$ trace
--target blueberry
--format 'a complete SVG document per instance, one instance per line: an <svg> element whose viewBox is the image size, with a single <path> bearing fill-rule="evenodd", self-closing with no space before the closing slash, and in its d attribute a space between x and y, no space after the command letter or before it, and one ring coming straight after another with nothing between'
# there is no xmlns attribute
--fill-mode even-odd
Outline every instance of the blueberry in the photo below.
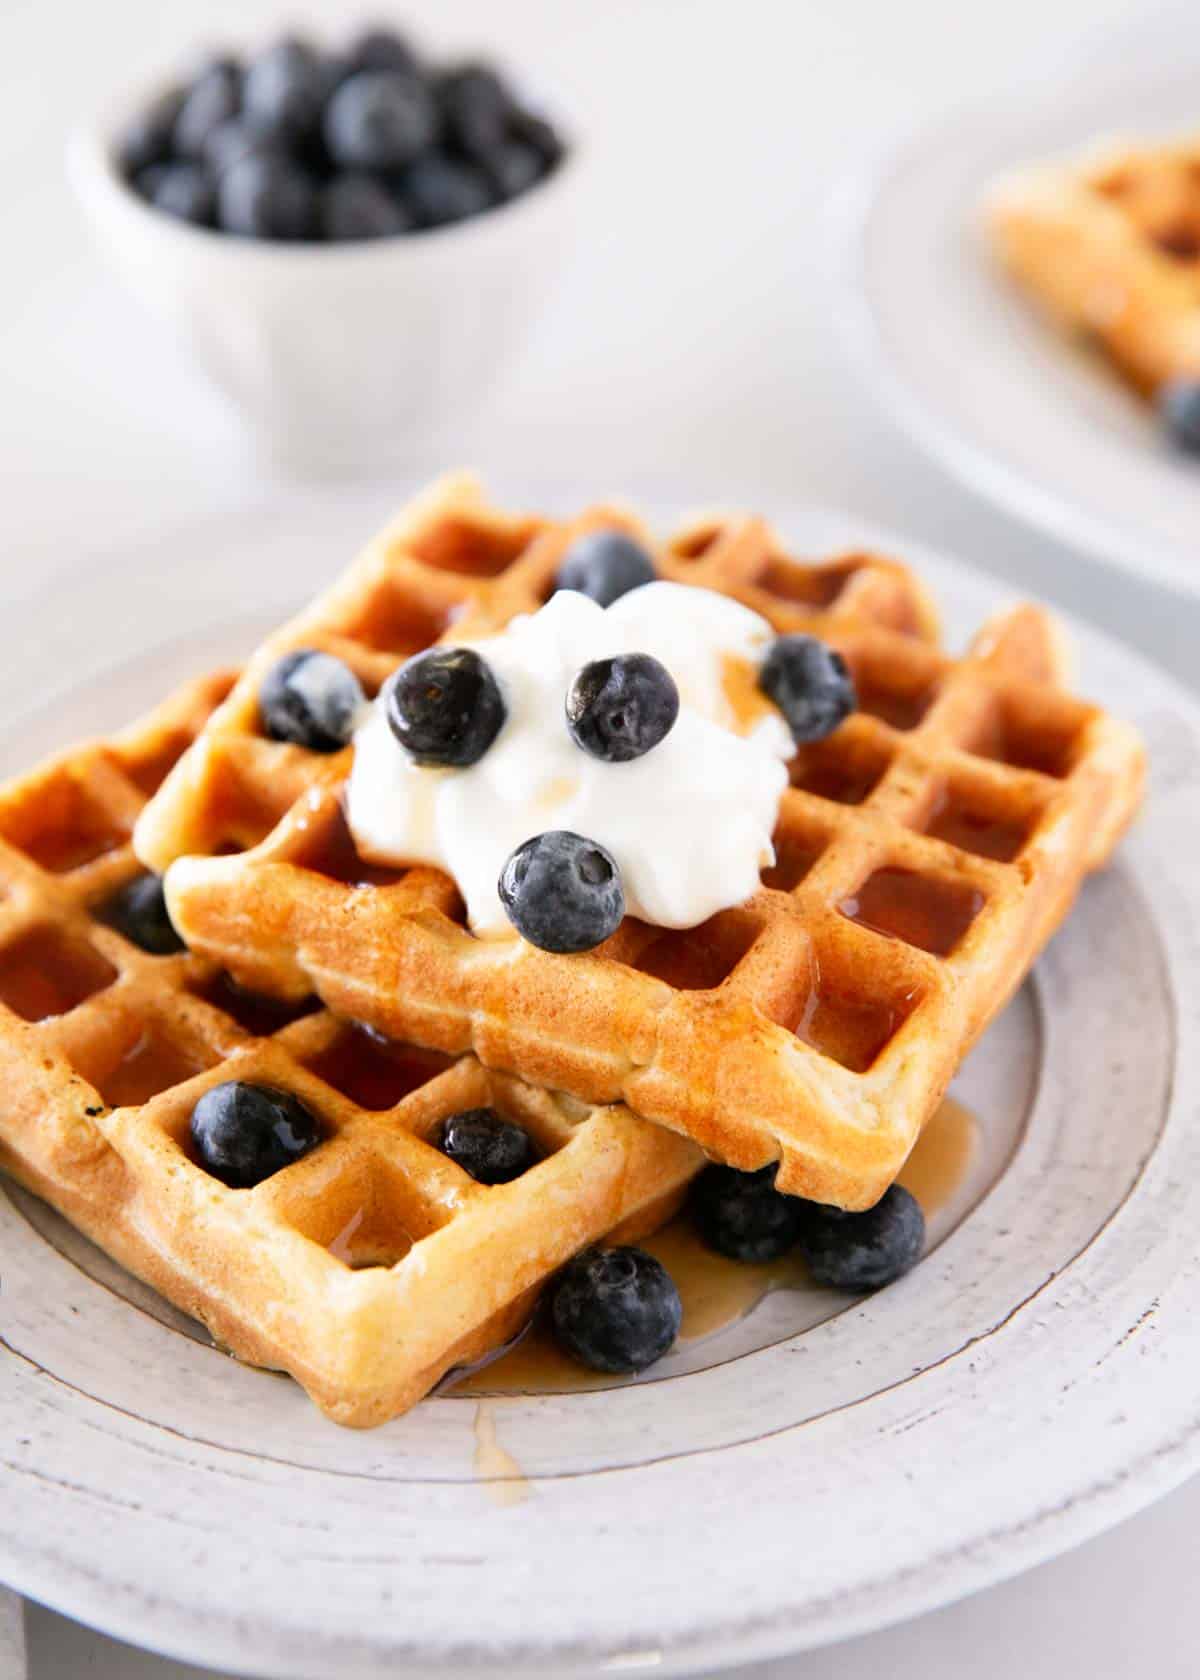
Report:
<svg viewBox="0 0 1200 1680"><path fill-rule="evenodd" d="M797 744L817 741L830 735L858 705L855 689L845 661L837 651L810 635L779 635L764 660L759 677L759 688L780 708Z"/></svg>
<svg viewBox="0 0 1200 1680"><path fill-rule="evenodd" d="M532 186L545 172L545 164L540 152L531 145L521 140L510 140L501 144L492 152L485 165L485 171L499 199L505 201L515 198Z"/></svg>
<svg viewBox="0 0 1200 1680"><path fill-rule="evenodd" d="M173 142L175 153L181 158L194 160L201 157L206 141L214 129L237 114L241 103L241 72L231 61L217 61L201 72L188 91L174 127Z"/></svg>
<svg viewBox="0 0 1200 1680"><path fill-rule="evenodd" d="M502 80L490 66L474 63L457 66L438 77L437 93L447 137L451 145L467 157L485 163L505 139L507 123L512 109L512 100Z"/></svg>
<svg viewBox="0 0 1200 1680"><path fill-rule="evenodd" d="M622 531L602 529L588 532L575 539L562 560L557 577L557 588L579 591L606 607L631 590L654 580L656 573L651 557L639 543Z"/></svg>
<svg viewBox="0 0 1200 1680"><path fill-rule="evenodd" d="M467 164L458 162L437 152L429 152L412 164L397 177L396 185L419 227L427 228L441 226L468 219L488 210L494 202L493 191L482 172Z"/></svg>
<svg viewBox="0 0 1200 1680"><path fill-rule="evenodd" d="M246 112L262 130L284 141L292 142L302 139L317 127L330 89L330 74L325 60L311 45L296 37L285 37L261 54L247 69L244 80L243 101Z"/></svg>
<svg viewBox="0 0 1200 1680"><path fill-rule="evenodd" d="M215 189L210 173L200 163L181 162L161 166L148 197L155 207L181 220L203 226L211 225L214 219Z"/></svg>
<svg viewBox="0 0 1200 1680"><path fill-rule="evenodd" d="M100 918L138 947L154 956L167 956L183 951L186 947L171 921L166 905L162 877L148 873L137 876L120 889L99 911Z"/></svg>
<svg viewBox="0 0 1200 1680"><path fill-rule="evenodd" d="M446 1155L478 1182L487 1185L507 1183L523 1174L537 1159L528 1131L489 1108L485 1107L462 1111L447 1118L438 1130L437 1145Z"/></svg>
<svg viewBox="0 0 1200 1680"><path fill-rule="evenodd" d="M202 150L201 159L215 180L234 164L253 154L276 150L276 143L253 119L243 115L229 118L212 129L206 138Z"/></svg>
<svg viewBox="0 0 1200 1680"><path fill-rule="evenodd" d="M273 739L293 743L321 753L333 753L349 743L366 698L357 677L341 660L320 651L301 649L285 655L269 670L259 689L259 705L263 731Z"/></svg>
<svg viewBox="0 0 1200 1680"><path fill-rule="evenodd" d="M464 768L477 762L488 750L506 719L506 709L497 681L488 664L476 651L466 648L441 647L428 650L407 661L387 684L385 702L387 720L394 736L418 764Z"/></svg>
<svg viewBox="0 0 1200 1680"><path fill-rule="evenodd" d="M516 848L505 864L498 883L499 896L510 921L530 944L551 952L574 953L592 949L608 938L619 927L625 912L624 892L617 866L610 854L601 846L570 831L556 830L537 835Z"/></svg>
<svg viewBox="0 0 1200 1680"><path fill-rule="evenodd" d="M726 1166L708 1166L693 1184L690 1206L693 1220L706 1245L731 1259L762 1264L780 1258L795 1246L800 1236L807 1203L775 1190L776 1163L753 1172L741 1172Z"/></svg>
<svg viewBox="0 0 1200 1680"><path fill-rule="evenodd" d="M250 1188L309 1153L321 1140L320 1123L298 1098L289 1092L239 1081L230 1081L213 1087L202 1096L192 1112L189 1133L203 1167L232 1188Z"/></svg>
<svg viewBox="0 0 1200 1680"><path fill-rule="evenodd" d="M437 131L437 110L425 82L408 72L392 70L359 70L340 85L330 99L324 116L323 135L330 156L338 166L351 169L399 170L432 145Z"/></svg>
<svg viewBox="0 0 1200 1680"><path fill-rule="evenodd" d="M353 69L396 70L416 75L420 70L419 59L408 42L394 31L386 28L369 28L361 33L350 46L346 57Z"/></svg>
<svg viewBox="0 0 1200 1680"><path fill-rule="evenodd" d="M913 1196L901 1186L893 1185L873 1208L863 1213L851 1213L807 1203L800 1247L815 1282L824 1286L855 1293L876 1289L890 1283L911 1269L921 1256L925 1240L925 1222L921 1208Z"/></svg>
<svg viewBox="0 0 1200 1680"><path fill-rule="evenodd" d="M562 138L549 121L535 113L522 108L516 108L510 114L506 130L510 139L530 146L539 154L547 171L551 170L561 161L566 149Z"/></svg>
<svg viewBox="0 0 1200 1680"><path fill-rule="evenodd" d="M150 106L130 120L118 137L116 144L116 157L119 169L130 180L150 167L165 163L171 155L173 131L186 97L186 89L172 87L154 100Z"/></svg>
<svg viewBox="0 0 1200 1680"><path fill-rule="evenodd" d="M1184 453L1200 456L1200 378L1179 377L1163 387L1158 399L1160 412L1172 442Z"/></svg>
<svg viewBox="0 0 1200 1680"><path fill-rule="evenodd" d="M677 686L669 671L657 659L645 654L635 653L589 663L579 671L566 697L567 728L578 745L595 758L614 763L629 762L649 752L667 736L677 720L680 702Z"/></svg>
<svg viewBox="0 0 1200 1680"><path fill-rule="evenodd" d="M218 221L224 231L248 237L282 240L304 240L313 237L317 227L317 188L308 173L288 159L269 152L253 152L229 166L218 183Z"/></svg>
<svg viewBox="0 0 1200 1680"><path fill-rule="evenodd" d="M401 203L380 182L370 175L346 173L337 177L323 189L321 204L321 226L326 239L336 242L379 238L407 232L412 226L411 217Z"/></svg>
<svg viewBox="0 0 1200 1680"><path fill-rule="evenodd" d="M166 176L174 166L168 163L156 163L141 170L132 178L132 184L137 193L148 202L153 202L155 193Z"/></svg>
<svg viewBox="0 0 1200 1680"><path fill-rule="evenodd" d="M624 1375L646 1369L667 1353L677 1339L682 1319L682 1302L672 1278L657 1259L636 1247L587 1250L569 1263L552 1289L550 1314L556 1338L567 1354L593 1370Z"/></svg>

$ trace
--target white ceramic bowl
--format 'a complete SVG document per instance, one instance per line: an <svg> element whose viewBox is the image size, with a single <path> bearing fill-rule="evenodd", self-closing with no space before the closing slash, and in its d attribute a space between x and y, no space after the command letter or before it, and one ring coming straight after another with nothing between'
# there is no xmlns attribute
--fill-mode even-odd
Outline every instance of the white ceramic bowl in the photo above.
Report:
<svg viewBox="0 0 1200 1680"><path fill-rule="evenodd" d="M571 136L566 156L546 179L512 202L459 224L387 239L328 245L256 241L193 227L149 206L125 183L114 163L114 138L126 118L153 97L146 90L102 120L76 131L68 145L68 175L101 245L133 291L171 326L273 454L298 464L336 466L383 460L416 428L428 429L473 411L504 364L519 350L553 286L571 236L578 144Z"/></svg>

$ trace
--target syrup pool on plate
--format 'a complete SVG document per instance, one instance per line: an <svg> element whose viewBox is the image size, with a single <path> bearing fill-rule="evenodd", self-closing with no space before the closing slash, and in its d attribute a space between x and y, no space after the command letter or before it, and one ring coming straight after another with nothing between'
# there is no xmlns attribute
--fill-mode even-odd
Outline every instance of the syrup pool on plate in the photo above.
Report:
<svg viewBox="0 0 1200 1680"><path fill-rule="evenodd" d="M638 1245L661 1260L679 1289L683 1310L680 1344L704 1340L747 1316L772 1290L803 1287L807 1280L803 1263L796 1253L762 1265L730 1260L705 1247L683 1215ZM576 1392L611 1388L623 1379L585 1369L562 1352L544 1326L536 1321L525 1335L504 1354L448 1385L447 1392L459 1396ZM948 1202L967 1174L976 1150L979 1130L976 1118L965 1106L948 1096L928 1122L897 1180L917 1198L928 1218Z"/></svg>

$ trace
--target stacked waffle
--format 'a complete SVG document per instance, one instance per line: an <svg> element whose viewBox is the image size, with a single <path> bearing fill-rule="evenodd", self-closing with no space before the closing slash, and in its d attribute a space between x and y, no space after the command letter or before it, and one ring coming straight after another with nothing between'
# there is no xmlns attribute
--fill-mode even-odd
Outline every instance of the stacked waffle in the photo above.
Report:
<svg viewBox="0 0 1200 1680"><path fill-rule="evenodd" d="M661 546L625 511L605 507L565 522L498 513L469 479L439 484L381 534L334 588L266 643L239 678L216 677L182 694L125 736L72 753L0 793L0 1053L8 1076L0 1112L0 1163L247 1360L289 1370L339 1422L371 1425L406 1409L451 1368L481 1358L521 1328L546 1281L576 1252L614 1233L644 1234L670 1215L707 1155L744 1169L778 1161L778 1189L850 1209L870 1207L891 1183L970 1045L1003 1005L1137 808L1142 752L1132 731L1063 691L1059 643L1045 614L1024 606L985 628L961 660L938 650L934 611L905 568L867 553L802 565L759 519L704 518ZM629 918L597 950L572 956L472 937L454 881L431 866L375 865L358 854L341 801L353 749L323 754L265 736L258 699L264 678L289 651L315 648L342 660L372 697L401 662L439 639L486 636L549 598L564 554L582 532L616 527L638 538L662 577L733 596L782 632L811 634L839 650L854 677L859 710L825 740L797 749L779 811L774 860L754 897L692 929L665 930ZM203 1093L233 1079L295 1095L321 1122L320 1146L253 1188L233 1188L203 1169L188 1124ZM480 1185L435 1145L446 1116L484 1105L520 1122L539 1160L512 1183ZM155 957L129 943L110 907L143 867L162 873L185 951Z"/></svg>
<svg viewBox="0 0 1200 1680"><path fill-rule="evenodd" d="M1124 376L1146 395L1156 395L1174 382L1200 380L1200 140L1164 144L1113 144L1084 158L1040 165L1023 171L998 184L989 198L988 221L1000 255L1019 282L1063 326L1098 342Z"/></svg>

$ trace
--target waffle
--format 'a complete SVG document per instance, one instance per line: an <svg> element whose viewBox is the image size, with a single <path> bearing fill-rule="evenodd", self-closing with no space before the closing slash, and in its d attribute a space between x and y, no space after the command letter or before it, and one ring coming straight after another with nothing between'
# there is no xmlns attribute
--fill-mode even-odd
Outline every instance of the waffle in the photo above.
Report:
<svg viewBox="0 0 1200 1680"><path fill-rule="evenodd" d="M104 923L104 905L139 870L128 837L144 802L230 690L231 676L196 684L126 734L70 754L0 790L0 1165L180 1308L205 1322L218 1342L249 1362L290 1371L329 1416L348 1425L374 1425L408 1408L450 1368L481 1359L520 1330L545 1279L577 1250L613 1231L636 1238L669 1216L702 1158L695 1146L616 1107L595 1108L534 1089L477 1062L380 1042L305 1000L280 1006L238 991L216 964L191 954L150 957ZM292 1090L320 1117L326 1137L315 1151L252 1190L229 1190L190 1158L189 1113L205 1089L234 1077ZM512 1184L485 1189L425 1140L448 1113L492 1105L526 1126L542 1159Z"/></svg>
<svg viewBox="0 0 1200 1680"><path fill-rule="evenodd" d="M340 808L349 753L325 760L256 735L258 681L284 649L309 644L342 654L376 688L386 665L363 635L402 581L427 608L423 568L449 554L463 567L507 552L510 566L470 597L465 617L477 627L545 597L573 527L526 532L456 483L427 501L380 542L317 607L270 641L148 810L135 838L145 860L169 873L171 910L193 949L218 957L250 987L287 997L315 990L335 1013L446 1052L474 1051L482 1062L592 1103L620 1101L742 1169L779 1159L784 1190L853 1209L871 1205L891 1182L970 1044L1015 988L1073 900L1085 872L1103 862L1136 807L1142 783L1142 751L1134 733L1062 691L1062 655L1052 623L1037 608L1021 607L984 631L963 661L939 653L922 593L903 570L861 555L810 568L791 563L758 520L698 521L657 556L662 574L725 590L765 612L780 627L812 630L843 651L854 673L862 707L832 738L797 753L775 835L777 858L752 901L690 930L666 932L629 918L597 952L567 957L470 936L453 882L433 869L379 870L357 854Z"/></svg>
<svg viewBox="0 0 1200 1680"><path fill-rule="evenodd" d="M1143 394L1152 395L1174 377L1200 378L1200 138L1174 144L1109 147L1084 159L1036 167L1000 183L989 196L989 228L1002 259L1018 280L1064 327L1098 342L1123 374Z"/></svg>

